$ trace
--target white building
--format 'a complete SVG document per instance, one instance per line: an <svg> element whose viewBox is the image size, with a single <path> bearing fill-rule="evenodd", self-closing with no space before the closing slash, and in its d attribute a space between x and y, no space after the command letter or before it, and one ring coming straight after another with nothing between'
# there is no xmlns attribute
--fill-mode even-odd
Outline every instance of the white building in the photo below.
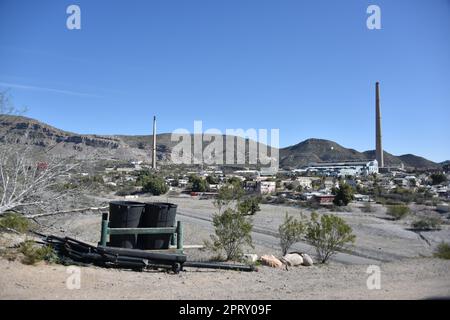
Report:
<svg viewBox="0 0 450 320"><path fill-rule="evenodd" d="M256 190L259 194L263 195L264 194L270 194L276 192L276 182L274 181L258 181L256 186Z"/></svg>
<svg viewBox="0 0 450 320"><path fill-rule="evenodd" d="M354 161L332 162L327 162L313 163L306 169L310 172L314 172L318 175L329 176L344 176L348 175L353 176L360 176L369 175L374 173L378 174L378 164L377 160L367 160L365 161Z"/></svg>
<svg viewBox="0 0 450 320"><path fill-rule="evenodd" d="M307 177L299 176L301 177L297 177L296 180L301 187L306 188L312 188L312 185L313 181L317 180L319 178L315 177Z"/></svg>

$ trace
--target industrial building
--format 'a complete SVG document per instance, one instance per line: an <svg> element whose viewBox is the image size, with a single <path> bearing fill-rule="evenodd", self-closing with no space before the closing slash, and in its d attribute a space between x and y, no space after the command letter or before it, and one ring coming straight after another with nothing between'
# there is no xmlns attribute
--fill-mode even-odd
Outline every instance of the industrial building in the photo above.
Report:
<svg viewBox="0 0 450 320"><path fill-rule="evenodd" d="M372 174L378 174L378 164L377 160L367 160L363 161L358 160L358 161L329 162L312 163L308 166L307 171L316 175L323 176L366 176Z"/></svg>

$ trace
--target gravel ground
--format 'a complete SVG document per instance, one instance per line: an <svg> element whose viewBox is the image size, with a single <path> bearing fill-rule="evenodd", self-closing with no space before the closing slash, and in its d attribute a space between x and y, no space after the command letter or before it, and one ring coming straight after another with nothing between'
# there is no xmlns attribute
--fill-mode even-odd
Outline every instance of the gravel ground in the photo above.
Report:
<svg viewBox="0 0 450 320"><path fill-rule="evenodd" d="M151 271L137 272L89 267L81 268L81 290L68 290L65 283L68 276L65 266L40 264L36 266L26 266L17 261L10 262L0 257L0 299L179 299L188 297L192 299L418 299L434 297L450 297L450 261L431 258L435 245L441 241L450 239L448 225L439 231L416 233L408 230L408 221L395 222L388 219L382 208L376 206L376 212L364 213L354 206L351 212L333 212L343 217L352 227L357 236L356 245L350 248L352 254L340 254L328 265L293 268L288 271L261 266L258 272L250 273L189 269L177 275ZM151 197L139 201L171 201L179 205L177 218L185 224L185 244L202 244L213 231L210 220L214 211L212 201L183 198ZM41 232L60 235L68 235L93 244L99 241L101 213L96 212L85 212L38 218ZM253 235L255 247L248 252L279 255L278 239L274 236L286 213L300 217L300 210L308 216L309 210L282 206L262 205L261 210L253 218L256 231ZM367 290L367 266L376 264L381 267L381 290ZM187 249L188 260L209 260L212 255L207 250ZM14 236L3 234L0 240L0 247L4 248L13 242ZM314 254L312 248L300 242L294 249Z"/></svg>

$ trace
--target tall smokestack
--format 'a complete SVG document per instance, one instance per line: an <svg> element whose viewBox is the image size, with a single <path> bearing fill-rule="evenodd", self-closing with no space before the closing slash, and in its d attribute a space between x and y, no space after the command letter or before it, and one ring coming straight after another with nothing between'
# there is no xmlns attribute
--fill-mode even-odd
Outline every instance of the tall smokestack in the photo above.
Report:
<svg viewBox="0 0 450 320"><path fill-rule="evenodd" d="M376 82L376 159L380 168L384 168L384 158L382 145L382 141L381 120L380 99L380 93L379 82Z"/></svg>
<svg viewBox="0 0 450 320"><path fill-rule="evenodd" d="M152 168L156 170L156 116L154 116L153 121L153 144L152 161Z"/></svg>

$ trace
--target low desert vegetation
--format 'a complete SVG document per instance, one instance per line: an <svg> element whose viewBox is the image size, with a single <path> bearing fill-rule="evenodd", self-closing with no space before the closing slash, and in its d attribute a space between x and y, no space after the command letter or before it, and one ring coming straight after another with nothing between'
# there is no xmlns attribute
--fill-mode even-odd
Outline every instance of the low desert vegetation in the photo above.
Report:
<svg viewBox="0 0 450 320"><path fill-rule="evenodd" d="M194 192L205 192L209 191L210 186L207 180L202 178L195 175L191 175L193 176L190 176L189 181L191 184L191 190Z"/></svg>
<svg viewBox="0 0 450 320"><path fill-rule="evenodd" d="M322 263L326 263L329 259L332 256L343 249L348 244L354 242L356 237L352 232L352 228L341 218L335 215L326 214L319 216L315 211L311 215L311 220L307 223L306 238L315 248L319 259Z"/></svg>
<svg viewBox="0 0 450 320"><path fill-rule="evenodd" d="M141 184L143 192L150 192L151 194L156 196L164 194L168 192L169 188L166 183L164 179L160 176L146 172L142 172L139 176L137 181L140 186Z"/></svg>
<svg viewBox="0 0 450 320"><path fill-rule="evenodd" d="M21 214L16 212L8 212L3 215L5 216L0 217L0 229L8 230L12 230L16 231L20 233L24 233L28 231L30 227L30 221L25 217Z"/></svg>
<svg viewBox="0 0 450 320"><path fill-rule="evenodd" d="M450 259L450 245L449 243L441 242L436 249L435 253L435 257L443 259Z"/></svg>
<svg viewBox="0 0 450 320"><path fill-rule="evenodd" d="M253 196L247 198L243 200L238 204L238 208L241 213L245 215L253 215L257 212L261 210L260 207L261 199L262 198Z"/></svg>
<svg viewBox="0 0 450 320"><path fill-rule="evenodd" d="M213 215L213 225L215 230L215 234L211 236L212 242L205 242L205 246L220 255L223 251L225 254L225 260L236 261L241 260L243 253L243 247L253 247L251 234L253 226L250 220L239 212L232 209L227 209L222 213Z"/></svg>
<svg viewBox="0 0 450 320"><path fill-rule="evenodd" d="M431 184L433 185L437 185L443 183L447 181L447 177L442 173L435 173L431 175L430 174Z"/></svg>
<svg viewBox="0 0 450 320"><path fill-rule="evenodd" d="M333 193L335 197L333 201L336 206L346 206L353 200L354 196L354 192L353 188L349 185L345 183L341 183L339 187L340 188L333 188Z"/></svg>
<svg viewBox="0 0 450 320"><path fill-rule="evenodd" d="M213 215L213 223L215 234L211 236L211 241L205 241L205 247L213 251L220 257L222 253L225 253L225 260L238 261L242 259L243 251L245 247L253 247L251 233L253 228L252 219L242 212L250 212L252 207L246 206L245 210L242 209L241 202L244 192L239 181L230 181L220 189L214 203L218 213Z"/></svg>
<svg viewBox="0 0 450 320"><path fill-rule="evenodd" d="M413 229L420 230L437 230L439 229L442 222L442 221L443 220L438 217L425 217L418 220L414 221L411 225Z"/></svg>
<svg viewBox="0 0 450 320"><path fill-rule="evenodd" d="M21 243L19 250L20 253L22 253L23 257L21 261L23 264L33 265L41 261L46 261L52 263L58 262L58 258L54 250L49 246L39 246L33 240L28 240Z"/></svg>
<svg viewBox="0 0 450 320"><path fill-rule="evenodd" d="M366 204L365 202L362 208L361 206L361 211L365 213L371 213L376 211L374 207L372 206L370 202L366 202Z"/></svg>
<svg viewBox="0 0 450 320"><path fill-rule="evenodd" d="M283 224L280 225L278 229L280 240L280 245L283 255L287 254L292 245L300 241L304 235L306 228L305 223L301 220L297 219L292 216L289 216L286 212L285 218Z"/></svg>
<svg viewBox="0 0 450 320"><path fill-rule="evenodd" d="M393 218L395 220L399 220L407 216L410 212L410 210L408 206L399 204L400 205L389 205L387 209L387 214Z"/></svg>

